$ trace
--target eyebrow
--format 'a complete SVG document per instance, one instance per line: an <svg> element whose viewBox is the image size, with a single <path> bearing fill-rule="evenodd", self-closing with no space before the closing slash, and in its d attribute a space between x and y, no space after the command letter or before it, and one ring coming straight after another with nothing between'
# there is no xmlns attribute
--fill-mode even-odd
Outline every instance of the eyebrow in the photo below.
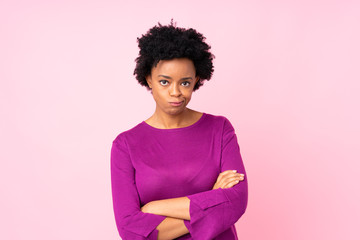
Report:
<svg viewBox="0 0 360 240"><path fill-rule="evenodd" d="M169 79L173 79L171 77L164 75L158 75L158 77L163 77ZM192 77L184 77L186 78L181 78L180 80L192 79Z"/></svg>

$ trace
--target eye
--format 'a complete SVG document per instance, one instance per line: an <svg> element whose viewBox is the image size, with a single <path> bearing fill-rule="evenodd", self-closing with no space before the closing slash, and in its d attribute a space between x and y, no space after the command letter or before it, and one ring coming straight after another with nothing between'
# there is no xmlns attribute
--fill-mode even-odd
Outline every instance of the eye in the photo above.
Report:
<svg viewBox="0 0 360 240"><path fill-rule="evenodd" d="M188 87L191 83L188 81L184 81L186 82L182 82L186 84L187 83L186 87L187 85Z"/></svg>
<svg viewBox="0 0 360 240"><path fill-rule="evenodd" d="M162 82L168 83L167 82L169 81L165 80L160 80L159 83L160 81L160 85L165 86L167 84L162 84Z"/></svg>

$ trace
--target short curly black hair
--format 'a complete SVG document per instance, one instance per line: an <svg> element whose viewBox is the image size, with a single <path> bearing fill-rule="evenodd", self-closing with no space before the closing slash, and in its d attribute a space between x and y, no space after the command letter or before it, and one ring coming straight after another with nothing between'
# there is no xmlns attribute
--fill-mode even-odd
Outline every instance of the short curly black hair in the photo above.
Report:
<svg viewBox="0 0 360 240"><path fill-rule="evenodd" d="M214 70L212 60L216 57L209 51L211 47L203 40L207 39L203 35L192 28L187 29L178 27L173 23L173 19L171 19L171 24L164 26L158 22L159 26L155 26L148 30L148 32L140 38L137 38L138 45L140 49L139 54L135 61L136 65L135 69L133 73L140 84L150 90L150 88L146 80L146 76L150 75L152 67L156 67L157 63L161 60L167 60L175 58L187 58L193 61L199 81L194 86L193 91L197 90L201 86L203 85L204 80L210 80L210 79Z"/></svg>

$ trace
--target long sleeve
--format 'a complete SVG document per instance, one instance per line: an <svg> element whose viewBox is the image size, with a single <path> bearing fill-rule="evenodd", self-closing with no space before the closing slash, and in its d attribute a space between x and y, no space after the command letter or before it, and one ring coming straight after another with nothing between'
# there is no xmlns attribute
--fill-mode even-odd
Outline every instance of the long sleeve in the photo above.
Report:
<svg viewBox="0 0 360 240"><path fill-rule="evenodd" d="M193 239L210 240L214 238L235 224L244 213L247 207L248 191L247 177L241 156L240 149L234 129L229 120L224 117L224 123L222 133L221 156L221 172L228 170L237 170L238 173L244 173L244 180L234 185L233 187L224 189L220 188L192 194L187 196L190 200L190 206L189 210L190 214L190 220L184 220L185 225L188 229Z"/></svg>
<svg viewBox="0 0 360 240"><path fill-rule="evenodd" d="M126 139L121 134L112 142L111 155L111 182L114 214L118 232L123 240L143 240L145 239L156 240L158 235L158 231L156 228L167 216L157 215L149 213L145 213L140 210L140 201L138 192L135 183L135 170L132 164L126 143Z"/></svg>

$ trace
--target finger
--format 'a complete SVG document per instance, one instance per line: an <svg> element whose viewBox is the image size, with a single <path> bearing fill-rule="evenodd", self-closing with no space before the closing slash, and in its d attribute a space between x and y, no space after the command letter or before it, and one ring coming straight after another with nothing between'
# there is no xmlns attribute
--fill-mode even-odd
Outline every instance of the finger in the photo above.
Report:
<svg viewBox="0 0 360 240"><path fill-rule="evenodd" d="M225 175L219 176L219 179L217 180L221 186L225 186L228 182L232 180L232 179L237 177L239 176L241 176L237 173L231 172L233 173L227 173L227 175Z"/></svg>
<svg viewBox="0 0 360 240"><path fill-rule="evenodd" d="M222 172L218 175L217 180L218 182L220 180L229 173L234 172L232 170L228 170L223 172Z"/></svg>
<svg viewBox="0 0 360 240"><path fill-rule="evenodd" d="M227 184L227 179L235 176L240 176L244 177L244 174L240 173L233 172L232 170L229 170L225 171L219 174L219 175L216 182L218 182L220 185L225 186L223 185Z"/></svg>
<svg viewBox="0 0 360 240"><path fill-rule="evenodd" d="M225 180L224 185L228 185L226 184L231 183L235 181L242 181L243 179L243 178L239 176L236 176L226 179L226 182Z"/></svg>
<svg viewBox="0 0 360 240"><path fill-rule="evenodd" d="M243 173L237 172L237 170L227 170L222 172L218 175L226 175L230 173L232 173L244 175Z"/></svg>
<svg viewBox="0 0 360 240"><path fill-rule="evenodd" d="M242 174L243 175L240 174L237 176L240 181L244 180L244 175Z"/></svg>
<svg viewBox="0 0 360 240"><path fill-rule="evenodd" d="M242 173L232 172L226 171L226 174L224 171L224 175L221 176L224 178L228 178L236 176L240 176L244 177L244 174Z"/></svg>
<svg viewBox="0 0 360 240"><path fill-rule="evenodd" d="M242 179L244 178L243 175L236 173L232 174L228 174L228 175L223 177L223 181L224 183L230 181L231 181L235 179Z"/></svg>
<svg viewBox="0 0 360 240"><path fill-rule="evenodd" d="M231 173L236 173L236 170L228 170L221 172L219 175L219 176L223 176L228 174Z"/></svg>
<svg viewBox="0 0 360 240"><path fill-rule="evenodd" d="M226 184L224 188L230 188L239 183L239 180L236 180L232 181L227 184Z"/></svg>
<svg viewBox="0 0 360 240"><path fill-rule="evenodd" d="M237 176L230 177L224 180L222 184L224 187L229 184L232 183L236 182L235 183L235 184L239 182L239 181L243 181L244 179L244 177L240 175L235 175Z"/></svg>
<svg viewBox="0 0 360 240"><path fill-rule="evenodd" d="M234 186L236 184L233 182L231 182L227 184L223 187L226 188L230 188Z"/></svg>
<svg viewBox="0 0 360 240"><path fill-rule="evenodd" d="M239 173L232 171L234 170L226 170L228 171L221 172L218 177L220 179L224 177L226 177L238 174Z"/></svg>

